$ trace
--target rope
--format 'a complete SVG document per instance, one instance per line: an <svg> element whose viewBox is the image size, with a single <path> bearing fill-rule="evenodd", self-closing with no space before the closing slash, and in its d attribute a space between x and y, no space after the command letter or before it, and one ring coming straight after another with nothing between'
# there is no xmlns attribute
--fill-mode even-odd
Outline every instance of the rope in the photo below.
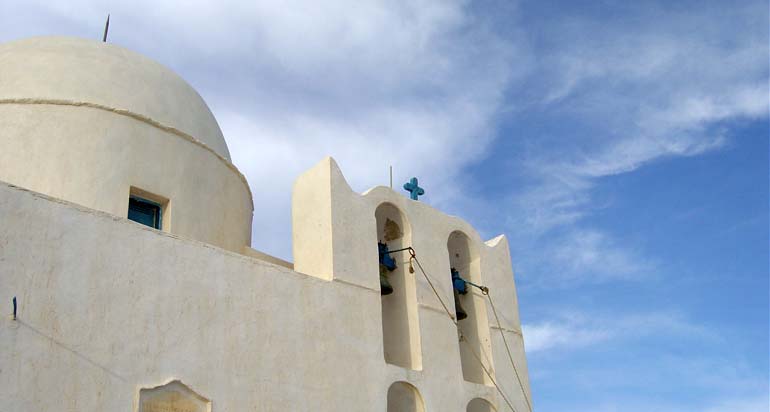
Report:
<svg viewBox="0 0 770 412"><path fill-rule="evenodd" d="M530 401L524 388L519 374L514 361L512 357L511 352L504 333L495 307L490 294L487 289L485 294L493 310L494 315L502 338L505 345L506 351L514 371L519 385L530 412L532 411L532 406Z"/></svg>
<svg viewBox="0 0 770 412"><path fill-rule="evenodd" d="M439 300L443 308L454 324L459 327L458 322L448 309L448 308L441 298L429 277L427 275L416 256L416 254L413 249L410 248L410 253L411 255L410 259L413 259L417 264L421 272L424 276L432 290Z"/></svg>
<svg viewBox="0 0 770 412"><path fill-rule="evenodd" d="M460 341L466 343L474 357L480 364L485 373L490 380L496 388L498 392L512 411L517 412L507 397L497 383L476 352L473 347L470 343L466 338L462 330L462 327L458 325L458 329L461 337Z"/></svg>
<svg viewBox="0 0 770 412"><path fill-rule="evenodd" d="M465 337L462 328L458 322L448 309L448 308L434 286L432 282L416 256L415 250L409 247L410 255L411 255L410 260L414 260L445 311L448 316L458 329L460 332L460 340L465 342L475 358L480 364L485 373L510 409L514 412L517 412L511 403L491 374L472 346Z"/></svg>

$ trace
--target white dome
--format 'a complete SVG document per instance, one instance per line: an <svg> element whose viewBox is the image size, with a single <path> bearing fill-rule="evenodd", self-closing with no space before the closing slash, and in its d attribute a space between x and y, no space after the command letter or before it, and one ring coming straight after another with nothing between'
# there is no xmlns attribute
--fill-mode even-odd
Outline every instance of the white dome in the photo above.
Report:
<svg viewBox="0 0 770 412"><path fill-rule="evenodd" d="M229 152L220 128L205 102L189 84L169 69L146 57L110 43L71 37L36 37L0 44L0 100L35 99L99 105L109 109L124 110L147 118L163 126L177 129L193 137L229 161Z"/></svg>

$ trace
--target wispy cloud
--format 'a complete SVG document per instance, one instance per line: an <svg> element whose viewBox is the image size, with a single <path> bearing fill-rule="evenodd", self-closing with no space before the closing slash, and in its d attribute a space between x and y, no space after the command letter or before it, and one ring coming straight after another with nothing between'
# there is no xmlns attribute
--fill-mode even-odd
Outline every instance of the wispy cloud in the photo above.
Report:
<svg viewBox="0 0 770 412"><path fill-rule="evenodd" d="M535 325L523 325L522 327L525 338L526 349L528 353L533 353L558 348L564 349L564 347L573 348L581 347L605 340L611 337L611 333L607 330L603 329L586 330L574 324L564 323L543 322Z"/></svg>
<svg viewBox="0 0 770 412"><path fill-rule="evenodd" d="M564 268L541 264L554 259L571 263L566 270L572 278L601 279L632 278L652 260L631 245L624 244L603 228L587 226L583 220L601 206L592 194L602 178L629 173L662 159L700 155L724 147L732 137L719 125L723 122L766 117L768 109L767 88L768 65L765 22L766 5L755 4L732 8L728 11L710 6L683 11L642 8L632 5L616 7L635 16L627 21L594 20L590 17L561 16L553 21L553 30L545 30L548 44L555 45L538 53L538 68L528 86L542 89L543 99L523 113L548 113L568 125L574 124L574 135L551 136L542 146L530 145L523 173L530 185L511 196L510 232L527 234L513 237L514 254L523 255L538 265L523 263L526 272L537 272L537 277L563 281ZM744 21L744 26L736 30L734 21ZM547 247L541 247L539 239L548 239ZM620 276L605 276L610 272Z"/></svg>
<svg viewBox="0 0 770 412"><path fill-rule="evenodd" d="M619 245L617 241L609 238L605 233L597 230L572 230L554 244L551 256L552 267L559 271L558 277L567 280L580 276L586 273L592 273L594 283L614 279L632 278L647 276L655 268L651 258L645 258L626 245Z"/></svg>
<svg viewBox="0 0 770 412"><path fill-rule="evenodd" d="M741 365L737 357L728 357L721 359L702 353L691 353L672 356L651 344L648 351L640 353L639 348L626 348L625 352L635 355L624 359L613 358L609 360L603 355L588 358L586 363L576 367L557 367L553 370L537 360L539 352L531 356L540 367L537 373L570 388L570 396L560 399L535 398L541 409L574 411L639 412L647 411L658 412L711 412L744 411L758 412L767 410L768 402L767 378ZM597 354L605 353L608 346L598 343ZM564 357L554 361L561 366Z"/></svg>
<svg viewBox="0 0 770 412"><path fill-rule="evenodd" d="M689 316L675 310L652 310L647 312L623 313L596 311L568 310L549 315L548 320L522 325L532 380L542 390L558 392L557 385L569 387L561 399L540 398L540 407L544 409L581 411L588 410L625 412L646 411L761 411L766 409L768 390L766 372L746 360L743 353L735 350L734 340ZM681 393L671 394L674 387Z"/></svg>
<svg viewBox="0 0 770 412"><path fill-rule="evenodd" d="M503 98L502 92L512 76L507 60L513 52L513 45L495 35L486 27L473 24L473 15L462 4L430 1L419 4L386 2L363 6L355 2L342 2L355 12L335 13L335 7L318 9L317 20L285 23L293 14L290 8L271 9L274 18L265 20L262 29L270 34L255 50L255 57L249 59L255 70L245 86L257 91L257 98L227 95L227 101L215 98L221 125L229 141L234 161L245 173L257 193L272 192L270 203L259 204L252 235L255 247L284 256L290 253L290 196L293 179L324 156L331 155L337 159L354 189L361 191L375 185L387 184L388 165L393 165L396 183L418 175L428 188L427 200L435 204L443 202L453 194L452 185L463 167L483 155L493 137L493 117ZM306 33L301 38L286 27L299 28ZM276 72L280 72L279 85L274 84Z"/></svg>
<svg viewBox="0 0 770 412"><path fill-rule="evenodd" d="M762 412L767 411L770 406L770 400L768 393L763 393L749 398L743 397L719 400L712 405L705 408L703 412Z"/></svg>
<svg viewBox="0 0 770 412"><path fill-rule="evenodd" d="M599 400L595 399L579 399L569 402L569 406L559 408L559 410L569 412L580 412L589 410L596 412L765 412L770 405L767 393L755 390L745 394L733 394L724 397L718 393L719 388L715 387L715 395L706 395L698 401L694 401L667 399L649 394L650 392L639 390L637 396L629 396L622 399L607 399L610 397L603 397ZM622 381L626 380L629 376L616 376L615 380ZM606 382L600 381L594 381L594 386L600 386Z"/></svg>
<svg viewBox="0 0 770 412"><path fill-rule="evenodd" d="M659 262L653 257L648 256L631 244L621 241L598 229L573 226L559 232L550 234L539 241L518 238L518 248L512 257L517 273L523 271L528 275L526 282L530 291L552 289L565 289L581 285L599 284L614 281L650 281L656 279Z"/></svg>
<svg viewBox="0 0 770 412"><path fill-rule="evenodd" d="M494 136L494 120L509 82L527 69L517 62L515 40L501 36L465 2L427 1L401 1L247 2L231 0L187 3L181 13L177 2L140 0L130 3L111 5L111 41L142 52L172 67L195 86L211 106L226 137L234 163L245 173L256 195L252 245L291 260L291 233L290 204L292 183L297 176L327 155L335 156L356 191L388 183L388 165L393 165L396 184L416 175L427 185L426 200L439 205L457 194L452 184L465 167L483 156ZM97 33L107 11L89 0L69 2L32 2L26 6L79 27L87 26Z"/></svg>
<svg viewBox="0 0 770 412"><path fill-rule="evenodd" d="M579 349L589 345L602 344L611 341L646 339L653 336L682 337L705 339L714 339L718 337L702 326L688 319L678 312L655 312L626 314L590 313L579 311L571 311L558 314L545 321L539 323L522 325L527 353L554 351L560 353L569 349Z"/></svg>

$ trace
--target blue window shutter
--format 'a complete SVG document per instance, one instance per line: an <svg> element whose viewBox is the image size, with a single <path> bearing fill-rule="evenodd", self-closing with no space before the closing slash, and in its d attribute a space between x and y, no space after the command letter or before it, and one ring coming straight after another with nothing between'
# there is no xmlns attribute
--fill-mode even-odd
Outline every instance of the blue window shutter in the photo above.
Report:
<svg viewBox="0 0 770 412"><path fill-rule="evenodd" d="M129 199L128 219L156 229L161 229L161 207L157 203L136 197L132 196Z"/></svg>

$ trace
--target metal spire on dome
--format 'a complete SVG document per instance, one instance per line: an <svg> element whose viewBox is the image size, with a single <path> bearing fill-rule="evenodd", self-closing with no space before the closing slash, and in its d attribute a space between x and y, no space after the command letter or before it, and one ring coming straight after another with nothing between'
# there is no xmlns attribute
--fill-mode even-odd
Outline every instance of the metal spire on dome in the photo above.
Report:
<svg viewBox="0 0 770 412"><path fill-rule="evenodd" d="M103 42L106 42L109 28L110 14L108 13L104 30L103 37Z"/></svg>

